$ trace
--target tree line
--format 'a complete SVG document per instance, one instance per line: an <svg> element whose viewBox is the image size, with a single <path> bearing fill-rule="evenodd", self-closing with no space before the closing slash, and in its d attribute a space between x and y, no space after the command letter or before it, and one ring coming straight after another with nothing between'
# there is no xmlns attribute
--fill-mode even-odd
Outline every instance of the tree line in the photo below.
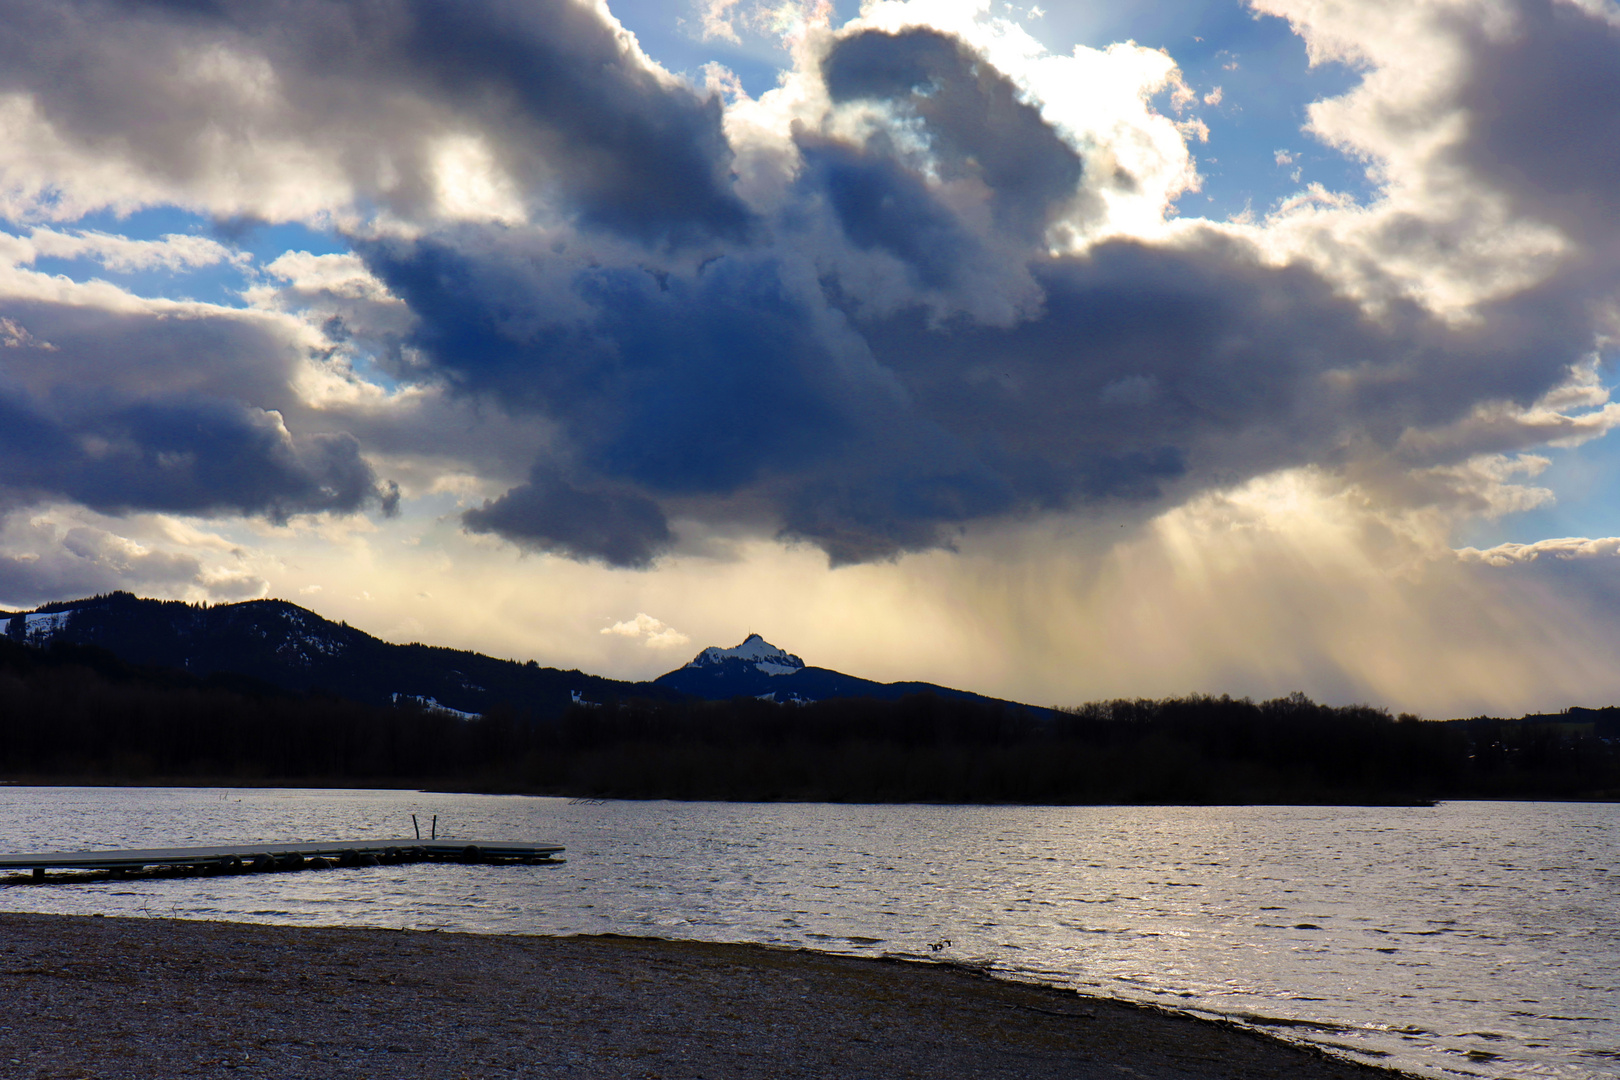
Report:
<svg viewBox="0 0 1620 1080"><path fill-rule="evenodd" d="M471 721L410 702L385 708L318 693L290 692L237 676L192 677L178 671L132 666L99 648L61 644L43 650L0 640L0 778L25 782L180 783L412 786L621 798L1050 803L1403 803L1445 798L1620 798L1620 741L1599 736L1591 724L1535 723L1487 718L1436 723L1365 706L1325 706L1298 694L1266 702L1210 696L1110 701L1054 711L917 694L894 703L850 698L794 706L746 698L723 702L616 700L550 713L509 702Z"/></svg>

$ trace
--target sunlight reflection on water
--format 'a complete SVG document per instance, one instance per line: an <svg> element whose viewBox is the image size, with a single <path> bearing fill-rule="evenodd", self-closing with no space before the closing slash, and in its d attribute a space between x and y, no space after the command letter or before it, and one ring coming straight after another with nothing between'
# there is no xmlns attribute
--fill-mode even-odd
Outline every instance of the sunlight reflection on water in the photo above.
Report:
<svg viewBox="0 0 1620 1080"><path fill-rule="evenodd" d="M440 837L553 841L567 845L568 865L552 868L424 864L312 873L127 881L66 879L0 890L1 909L550 934L611 932L787 945L860 955L901 954L989 966L1004 974L1200 1013L1246 1018L1267 1030L1431 1076L1600 1078L1620 1075L1620 807L1600 804L1449 803L1432 809L1349 808L973 807L608 802L404 792L0 787L0 847L12 851L179 846L222 840L354 839L411 836L410 814L439 816Z"/></svg>

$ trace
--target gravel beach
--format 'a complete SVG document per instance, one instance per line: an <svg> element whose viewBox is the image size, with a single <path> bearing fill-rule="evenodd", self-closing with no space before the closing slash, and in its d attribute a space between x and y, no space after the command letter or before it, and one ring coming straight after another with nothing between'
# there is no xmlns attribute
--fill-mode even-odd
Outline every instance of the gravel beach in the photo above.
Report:
<svg viewBox="0 0 1620 1080"><path fill-rule="evenodd" d="M745 1078L1056 1078L1389 1080L1398 1074L1347 1063L1227 1026L990 978L942 965L879 961L759 947L613 937L508 937L432 932L286 927L173 920L0 914L0 1077L15 1078L213 1077L340 1078L621 1078L681 1080Z"/></svg>

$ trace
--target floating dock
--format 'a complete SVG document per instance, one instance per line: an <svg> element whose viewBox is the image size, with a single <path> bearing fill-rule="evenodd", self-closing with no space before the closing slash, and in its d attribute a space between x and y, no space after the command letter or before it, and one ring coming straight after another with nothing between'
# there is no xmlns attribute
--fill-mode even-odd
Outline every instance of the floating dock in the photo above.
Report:
<svg viewBox="0 0 1620 1080"><path fill-rule="evenodd" d="M198 847L15 854L0 854L0 871L30 871L34 880L42 880L47 870L97 870L123 874L159 871L182 873L242 873L324 869L428 861L487 863L560 864L554 856L566 849L559 845L511 841L423 840L415 838L355 841L306 841L282 843L222 843Z"/></svg>

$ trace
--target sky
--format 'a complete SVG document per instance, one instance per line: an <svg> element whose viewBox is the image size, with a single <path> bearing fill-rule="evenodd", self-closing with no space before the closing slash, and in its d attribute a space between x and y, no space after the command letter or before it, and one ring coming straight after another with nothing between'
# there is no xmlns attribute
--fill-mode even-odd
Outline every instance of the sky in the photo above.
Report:
<svg viewBox="0 0 1620 1080"><path fill-rule="evenodd" d="M812 663L879 680L921 679L1042 705L1193 692L1364 703L1440 718L1620 702L1620 405L1613 398L1620 317L1620 8L1613 0L1276 0L1010 4L996 0L487 0L0 0L0 605L13 611L112 590L211 603L280 596L393 641L421 641L626 678L649 678L754 631Z"/></svg>

